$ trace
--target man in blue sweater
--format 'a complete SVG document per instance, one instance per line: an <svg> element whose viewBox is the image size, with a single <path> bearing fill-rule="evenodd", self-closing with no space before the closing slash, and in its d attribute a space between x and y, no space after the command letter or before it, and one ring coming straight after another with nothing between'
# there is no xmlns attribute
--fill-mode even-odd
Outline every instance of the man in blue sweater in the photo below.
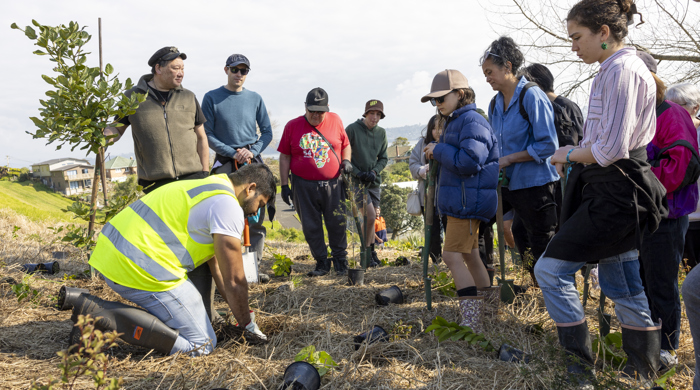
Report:
<svg viewBox="0 0 700 390"><path fill-rule="evenodd" d="M202 109L207 120L205 130L209 143L210 148L216 152L216 157L211 173L230 173L247 163L262 163L261 154L271 141L273 136L272 129L266 107L260 95L242 87L250 70L250 62L243 54L234 54L228 57L224 70L227 76L227 84L206 93L202 103ZM250 220L250 240L259 262L262 257L266 232L263 222L265 215L265 208L261 208L255 222ZM260 136L256 133L259 126Z"/></svg>

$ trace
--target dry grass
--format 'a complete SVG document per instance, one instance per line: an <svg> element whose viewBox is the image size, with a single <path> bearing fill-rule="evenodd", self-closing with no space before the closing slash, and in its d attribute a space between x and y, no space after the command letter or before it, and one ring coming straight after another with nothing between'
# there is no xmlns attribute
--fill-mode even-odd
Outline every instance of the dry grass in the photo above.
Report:
<svg viewBox="0 0 700 390"><path fill-rule="evenodd" d="M367 272L364 286L346 287L346 279L333 276L314 278L303 277L301 285L291 288L289 278L274 278L270 284L251 286L250 303L257 312L257 322L269 338L269 343L255 346L240 341L235 333L219 344L214 353L206 357L164 356L122 343L110 351L109 377L123 377L125 389L210 389L220 387L232 389L278 389L286 367L301 348L311 344L331 354L340 367L322 378L322 389L566 389L554 325L546 312L540 291L532 290L518 298L515 304L502 308L499 317L486 324L485 334L496 346L504 342L533 353L535 360L527 365L498 361L495 352L488 353L462 342L438 342L434 336L422 332L436 315L455 321L459 316L455 300L434 291L433 311L427 311L424 299L421 264L414 261L409 267L385 267ZM71 324L69 311L62 312L52 308L60 285L82 287L105 299L120 300L100 279L70 279L70 275L79 274L87 268L84 254L72 251L58 275L33 277L30 284L41 293L38 302L18 302L9 285L0 283L0 389L28 388L33 379L41 381L59 375L56 352L66 347ZM47 243L51 233L48 229L7 211L0 211L0 279L9 276L20 282L23 276L17 264L50 260L51 251L67 249ZM675 389L691 389L694 364L692 341L684 314L682 326L679 373L670 380ZM399 321L407 327L392 341L354 350L353 337L378 324L390 332ZM374 293L397 284L406 296L406 304L379 308L374 302ZM308 253L305 246L286 243L270 243L274 250L281 251L293 259ZM314 267L311 260L295 260L294 275L303 275ZM590 299L587 308L591 332L595 333L597 300ZM541 325L545 332L541 335L528 333L526 325ZM260 268L269 272L272 261L268 254ZM84 379L77 388L94 388L90 380ZM394 259L399 253L384 250L383 256ZM12 238L13 226L21 226L16 238ZM620 329L615 318L612 331Z"/></svg>

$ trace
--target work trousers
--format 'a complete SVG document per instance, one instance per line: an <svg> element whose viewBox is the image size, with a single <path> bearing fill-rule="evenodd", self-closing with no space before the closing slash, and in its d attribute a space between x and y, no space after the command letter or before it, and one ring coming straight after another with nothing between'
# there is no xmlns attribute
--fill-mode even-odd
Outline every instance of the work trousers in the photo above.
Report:
<svg viewBox="0 0 700 390"><path fill-rule="evenodd" d="M645 232L640 255L640 273L653 319L662 318L662 328L661 349L674 350L678 348L681 316L681 307L678 284L678 278L679 266L682 260L685 236L688 226L688 216L683 216L676 219L662 219L657 230L653 233Z"/></svg>
<svg viewBox="0 0 700 390"><path fill-rule="evenodd" d="M324 222L328 235L332 257L337 259L346 258L347 254L346 217L345 197L342 191L340 178L324 181L316 181L306 180L292 174L292 199L296 210L299 216L305 238L314 259L318 260L327 258L327 248L323 230Z"/></svg>
<svg viewBox="0 0 700 390"><path fill-rule="evenodd" d="M555 187L555 181L541 186L526 188L512 191L502 187L503 209L504 214L513 208L527 234L527 244L514 233L516 244L523 259L524 269L532 270L536 262L544 252L549 242L554 235L558 224L558 219L554 195ZM525 255L528 249L531 256ZM490 223L495 223L495 217Z"/></svg>
<svg viewBox="0 0 700 390"><path fill-rule="evenodd" d="M105 277L107 285L123 298L145 309L171 328L180 331L170 354L180 352L195 356L207 355L213 351L217 341L215 333L205 309L201 296L189 279L177 287L167 291L153 292L135 289L117 284ZM208 267L206 263L200 266Z"/></svg>

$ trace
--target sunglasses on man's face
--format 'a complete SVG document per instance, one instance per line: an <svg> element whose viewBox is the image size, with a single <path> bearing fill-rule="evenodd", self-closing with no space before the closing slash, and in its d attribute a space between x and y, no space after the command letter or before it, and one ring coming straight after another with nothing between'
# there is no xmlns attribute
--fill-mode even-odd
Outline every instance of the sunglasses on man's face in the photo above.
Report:
<svg viewBox="0 0 700 390"><path fill-rule="evenodd" d="M244 68L228 67L228 68L231 73L231 74L235 74L238 72L239 72L244 76L248 74L250 70L249 68Z"/></svg>

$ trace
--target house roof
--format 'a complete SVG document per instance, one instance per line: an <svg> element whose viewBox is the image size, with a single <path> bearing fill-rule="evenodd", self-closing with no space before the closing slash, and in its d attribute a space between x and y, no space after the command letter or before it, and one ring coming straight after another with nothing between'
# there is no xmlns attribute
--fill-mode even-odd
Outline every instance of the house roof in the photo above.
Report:
<svg viewBox="0 0 700 390"><path fill-rule="evenodd" d="M69 158L56 158L58 159L53 159L34 164L32 165L50 165L59 163L63 161L70 160L83 161L89 165L89 161L85 159Z"/></svg>
<svg viewBox="0 0 700 390"><path fill-rule="evenodd" d="M93 166L89 164L73 164L65 166L64 166L56 168L51 172L64 171L71 169L80 167L89 168L93 168Z"/></svg>
<svg viewBox="0 0 700 390"><path fill-rule="evenodd" d="M387 148L387 157L390 158L394 158L403 156L412 151L413 147L411 146L390 146L388 147ZM397 148L398 150L398 155L397 152Z"/></svg>
<svg viewBox="0 0 700 390"><path fill-rule="evenodd" d="M127 168L136 166L136 160L118 156L105 162L105 169L110 169Z"/></svg>

